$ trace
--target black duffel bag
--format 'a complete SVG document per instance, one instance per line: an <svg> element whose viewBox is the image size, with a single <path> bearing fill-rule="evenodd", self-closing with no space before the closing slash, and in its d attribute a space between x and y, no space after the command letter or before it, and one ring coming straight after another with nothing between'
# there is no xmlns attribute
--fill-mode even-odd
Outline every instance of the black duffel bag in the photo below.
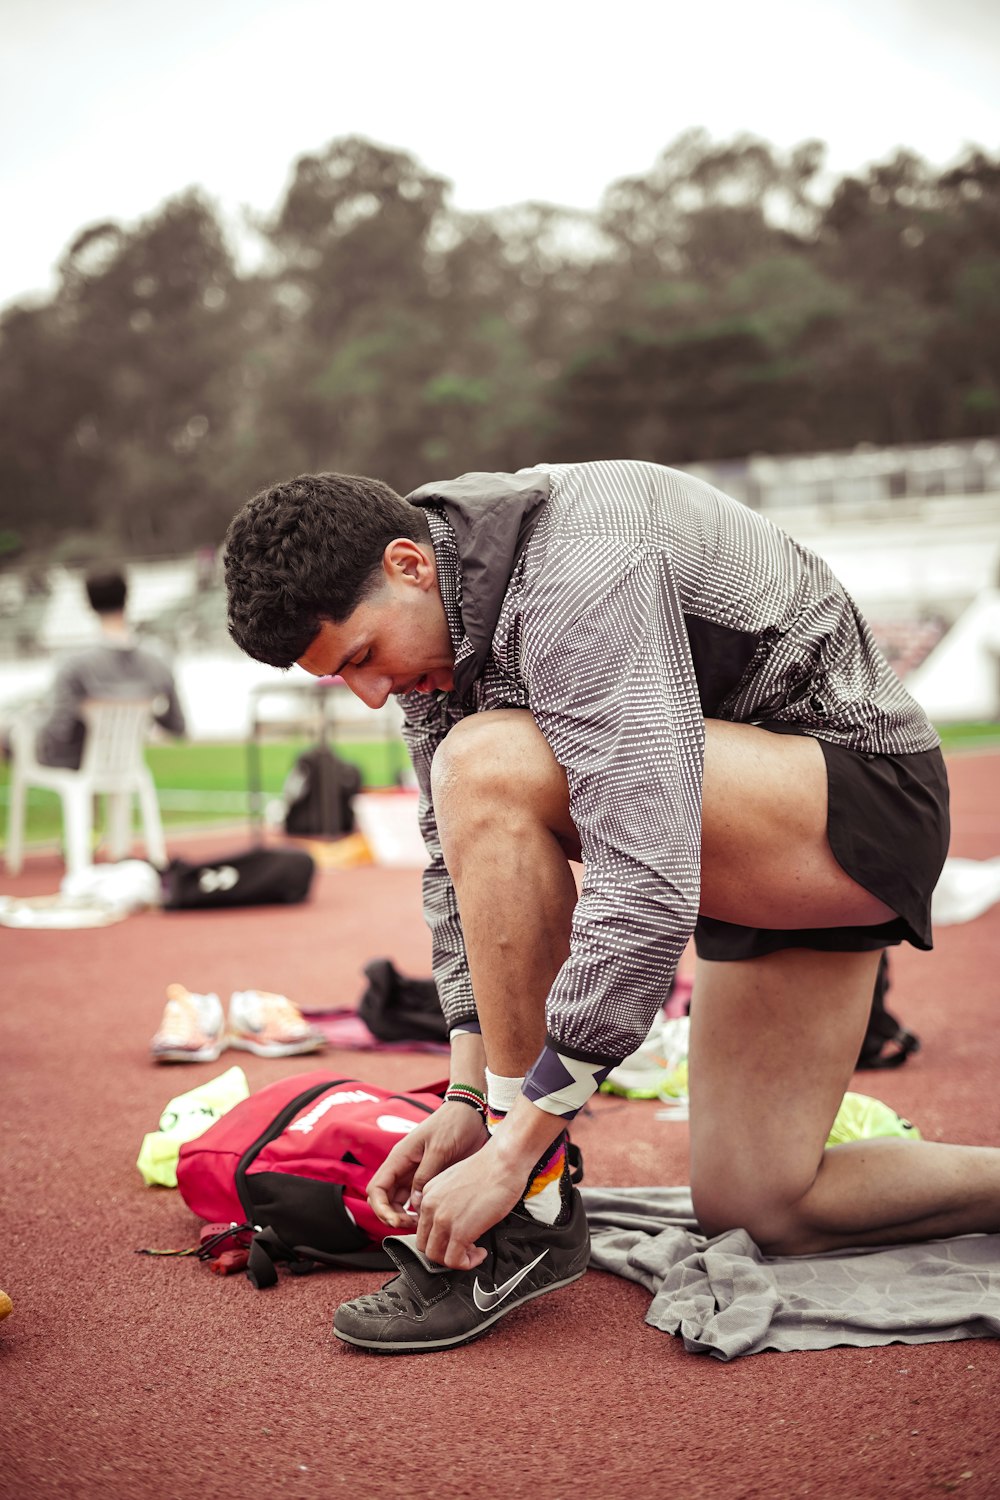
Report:
<svg viewBox="0 0 1000 1500"><path fill-rule="evenodd" d="M301 849L252 847L199 863L178 859L171 860L162 874L163 905L166 910L195 909L215 909L262 904L291 904L303 901L308 895L315 870L315 863L311 855Z"/></svg>

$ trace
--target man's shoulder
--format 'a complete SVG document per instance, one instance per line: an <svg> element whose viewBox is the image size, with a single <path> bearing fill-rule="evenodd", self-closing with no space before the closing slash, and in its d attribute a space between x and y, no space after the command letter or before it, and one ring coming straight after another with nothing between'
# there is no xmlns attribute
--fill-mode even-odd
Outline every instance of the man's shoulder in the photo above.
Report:
<svg viewBox="0 0 1000 1500"><path fill-rule="evenodd" d="M548 474L554 492L569 489L606 497L625 495L646 496L659 490L702 486L704 482L687 471L650 460L626 458L607 458L568 463L539 464L538 468Z"/></svg>
<svg viewBox="0 0 1000 1500"><path fill-rule="evenodd" d="M86 670L92 663L103 659L103 647L101 641L94 641L85 644L59 650L54 653L53 664L57 675L63 677L72 676Z"/></svg>
<svg viewBox="0 0 1000 1500"><path fill-rule="evenodd" d="M648 462L633 460L601 460L549 466L550 497L539 536L558 546L574 537L598 537L609 543L617 540L627 543L648 535L651 520L657 509L656 500L673 477L680 482L687 476Z"/></svg>
<svg viewBox="0 0 1000 1500"><path fill-rule="evenodd" d="M73 654L66 662L66 669L78 675L95 678L99 682L131 682L145 679L158 690L172 679L172 670L164 657L148 644L130 639L126 641L97 641Z"/></svg>

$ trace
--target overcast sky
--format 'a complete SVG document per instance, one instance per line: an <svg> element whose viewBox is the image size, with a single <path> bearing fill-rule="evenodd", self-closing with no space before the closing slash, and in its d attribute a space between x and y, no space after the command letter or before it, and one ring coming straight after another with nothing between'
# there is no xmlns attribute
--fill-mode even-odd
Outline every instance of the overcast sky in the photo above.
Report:
<svg viewBox="0 0 1000 1500"><path fill-rule="evenodd" d="M689 127L704 126L717 141L748 131L783 149L813 137L828 143L828 166L836 172L859 168L903 144L943 166L971 143L1000 152L1000 4L992 0L720 0L708 5L655 0L510 0L486 7L467 0L55 0L0 0L0 163L4 228L0 240L0 305L53 285L53 266L81 228L108 218L132 225L173 194L198 183L233 222L244 204L267 212L278 203L296 158L340 135L359 134L407 151L453 184L452 203L460 209L487 209L533 199L592 209L613 179L647 171L661 149Z"/></svg>

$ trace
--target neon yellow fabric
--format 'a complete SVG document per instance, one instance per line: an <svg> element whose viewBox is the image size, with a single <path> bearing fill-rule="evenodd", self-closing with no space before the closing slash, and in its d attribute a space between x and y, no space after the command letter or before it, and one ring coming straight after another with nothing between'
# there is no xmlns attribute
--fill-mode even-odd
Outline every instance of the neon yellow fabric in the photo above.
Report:
<svg viewBox="0 0 1000 1500"><path fill-rule="evenodd" d="M249 1085L242 1068L234 1066L219 1076L169 1101L161 1114L158 1130L144 1135L136 1165L147 1185L177 1186L176 1169L180 1146L186 1141L194 1139L236 1104L249 1096Z"/></svg>
<svg viewBox="0 0 1000 1500"><path fill-rule="evenodd" d="M921 1140L920 1130L880 1100L860 1094L848 1092L844 1097L826 1144L830 1146L860 1139L890 1136Z"/></svg>

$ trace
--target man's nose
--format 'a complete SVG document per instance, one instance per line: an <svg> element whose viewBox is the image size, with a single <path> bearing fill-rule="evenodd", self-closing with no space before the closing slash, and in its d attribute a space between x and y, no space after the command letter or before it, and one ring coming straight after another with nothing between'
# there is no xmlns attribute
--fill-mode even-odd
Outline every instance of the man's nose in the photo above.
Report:
<svg viewBox="0 0 1000 1500"><path fill-rule="evenodd" d="M391 690L391 680L386 676L366 674L362 669L348 667L343 669L341 674L349 689L367 706L372 709L378 709L384 706Z"/></svg>

